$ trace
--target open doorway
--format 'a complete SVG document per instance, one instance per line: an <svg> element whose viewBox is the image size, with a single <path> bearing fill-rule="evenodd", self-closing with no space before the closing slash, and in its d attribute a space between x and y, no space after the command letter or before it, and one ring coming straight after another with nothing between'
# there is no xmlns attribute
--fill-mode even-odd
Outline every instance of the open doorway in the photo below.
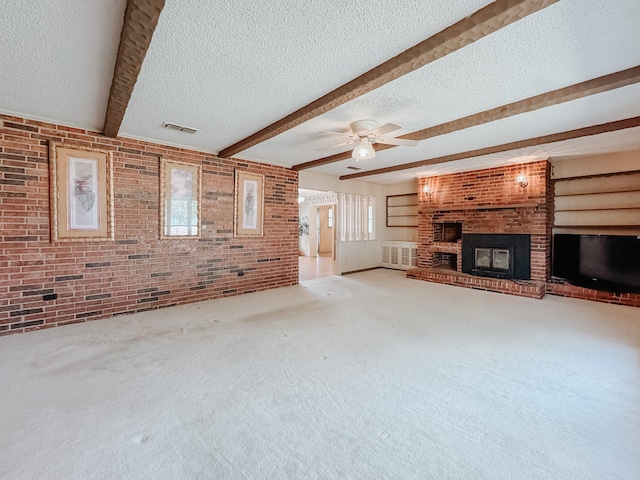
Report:
<svg viewBox="0 0 640 480"><path fill-rule="evenodd" d="M304 281L336 274L336 223L335 219L336 213L335 193L303 189L299 189L299 211L300 224L299 233L299 281Z"/></svg>
<svg viewBox="0 0 640 480"><path fill-rule="evenodd" d="M335 238L333 225L334 207L333 205L323 205L321 206L315 207L316 211L317 235L317 252L318 256L329 256L334 259L334 246Z"/></svg>

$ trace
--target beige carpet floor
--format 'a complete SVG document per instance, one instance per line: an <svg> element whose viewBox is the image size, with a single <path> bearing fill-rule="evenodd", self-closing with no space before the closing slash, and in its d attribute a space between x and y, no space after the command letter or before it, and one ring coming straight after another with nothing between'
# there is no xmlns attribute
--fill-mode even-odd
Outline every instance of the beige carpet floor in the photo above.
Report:
<svg viewBox="0 0 640 480"><path fill-rule="evenodd" d="M0 338L0 479L528 479L640 479L640 310L631 308L548 296L542 301L409 280L400 271L376 270L353 275L312 280L298 286L48 330Z"/></svg>

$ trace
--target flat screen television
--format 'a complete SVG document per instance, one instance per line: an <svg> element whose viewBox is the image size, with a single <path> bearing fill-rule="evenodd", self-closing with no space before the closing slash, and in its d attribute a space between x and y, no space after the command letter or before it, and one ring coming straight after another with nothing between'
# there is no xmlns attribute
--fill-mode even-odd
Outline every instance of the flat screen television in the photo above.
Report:
<svg viewBox="0 0 640 480"><path fill-rule="evenodd" d="M590 288L615 292L629 292L640 293L640 236L584 235L562 234L554 234L553 239L553 257L552 270L553 276L565 279L572 283Z"/></svg>

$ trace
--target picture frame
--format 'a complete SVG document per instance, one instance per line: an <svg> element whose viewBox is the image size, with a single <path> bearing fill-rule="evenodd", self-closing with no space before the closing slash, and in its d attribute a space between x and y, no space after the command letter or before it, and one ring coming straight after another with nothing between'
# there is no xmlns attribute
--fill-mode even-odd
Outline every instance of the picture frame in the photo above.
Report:
<svg viewBox="0 0 640 480"><path fill-rule="evenodd" d="M199 165L160 158L160 239L177 238L200 238L202 229L201 220L201 166Z"/></svg>
<svg viewBox="0 0 640 480"><path fill-rule="evenodd" d="M259 237L263 236L264 199L264 175L235 170L235 192L234 233L235 237Z"/></svg>
<svg viewBox="0 0 640 480"><path fill-rule="evenodd" d="M70 143L50 142L50 184L51 242L75 242L108 241L114 240L114 219L113 170L112 151L99 149Z"/></svg>

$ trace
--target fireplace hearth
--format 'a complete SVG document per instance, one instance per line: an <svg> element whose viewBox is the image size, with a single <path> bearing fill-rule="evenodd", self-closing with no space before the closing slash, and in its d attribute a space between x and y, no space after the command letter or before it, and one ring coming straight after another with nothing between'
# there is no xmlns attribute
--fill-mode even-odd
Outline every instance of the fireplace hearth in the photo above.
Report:
<svg viewBox="0 0 640 480"><path fill-rule="evenodd" d="M462 271L472 275L502 279L521 279L526 280L530 279L530 235L522 234L464 234L462 240Z"/></svg>

